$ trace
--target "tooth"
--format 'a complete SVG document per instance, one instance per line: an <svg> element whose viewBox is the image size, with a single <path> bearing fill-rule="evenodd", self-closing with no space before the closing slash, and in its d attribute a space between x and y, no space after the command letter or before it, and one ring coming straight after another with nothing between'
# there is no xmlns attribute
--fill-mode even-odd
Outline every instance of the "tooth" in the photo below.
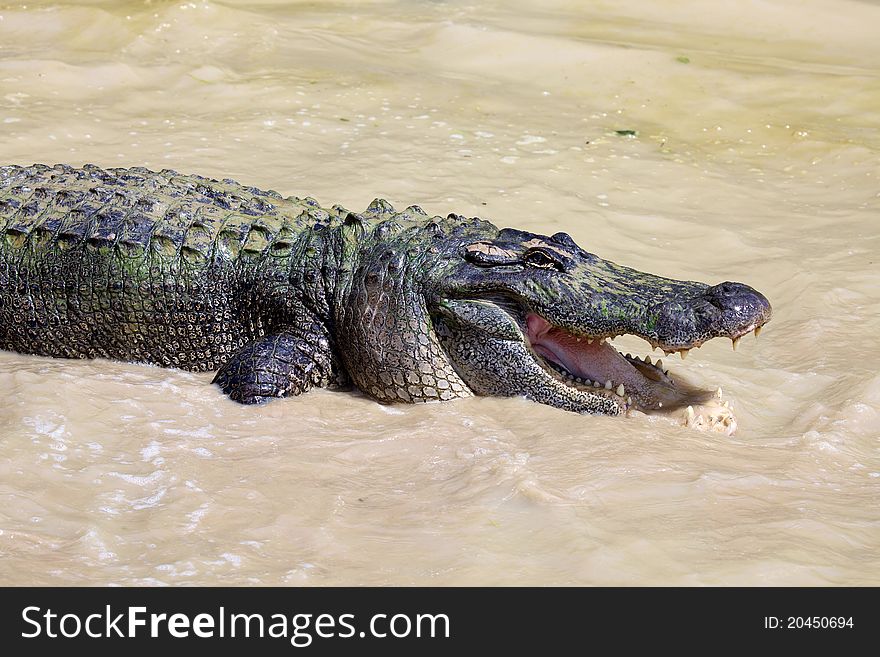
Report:
<svg viewBox="0 0 880 657"><path fill-rule="evenodd" d="M721 399L722 397L722 389L723 388L719 387L716 392L716 394L717 398Z"/></svg>
<svg viewBox="0 0 880 657"><path fill-rule="evenodd" d="M604 387L605 387L606 390L611 390L612 388L612 384L611 380L607 380Z"/></svg>
<svg viewBox="0 0 880 657"><path fill-rule="evenodd" d="M662 359L658 359L655 365L657 368L662 370Z"/></svg>
<svg viewBox="0 0 880 657"><path fill-rule="evenodd" d="M625 389L623 384L620 384L617 388L615 393L619 396L623 397L625 393Z"/></svg>
<svg viewBox="0 0 880 657"><path fill-rule="evenodd" d="M589 379L584 379L584 384L590 386L588 385L592 385L592 381Z"/></svg>
<svg viewBox="0 0 880 657"><path fill-rule="evenodd" d="M755 328L754 333L756 339L759 335L763 327L759 326Z"/></svg>
<svg viewBox="0 0 880 657"><path fill-rule="evenodd" d="M733 350L736 351L738 345L741 338L734 338L736 339L732 339L732 342Z"/></svg>
<svg viewBox="0 0 880 657"><path fill-rule="evenodd" d="M576 340L579 344L581 342L582 338L578 337L577 336Z"/></svg>
<svg viewBox="0 0 880 657"><path fill-rule="evenodd" d="M594 381L593 384L593 386L597 388L601 388L602 386L602 384L598 381Z"/></svg>
<svg viewBox="0 0 880 657"><path fill-rule="evenodd" d="M632 398L628 396L626 401L627 405L631 405L632 403Z"/></svg>
<svg viewBox="0 0 880 657"><path fill-rule="evenodd" d="M593 339L589 338L587 340L588 345L589 344L593 344Z"/></svg>
<svg viewBox="0 0 880 657"><path fill-rule="evenodd" d="M683 349L679 351L679 353L682 360L684 360L686 358L689 351L688 349Z"/></svg>
<svg viewBox="0 0 880 657"><path fill-rule="evenodd" d="M627 359L632 359L632 357L631 353L627 353L626 356Z"/></svg>
<svg viewBox="0 0 880 657"><path fill-rule="evenodd" d="M688 421L693 421L695 414L694 410L692 406L688 406L687 409Z"/></svg>
<svg viewBox="0 0 880 657"><path fill-rule="evenodd" d="M651 365L652 363L650 355L647 355L644 360L645 363Z"/></svg>

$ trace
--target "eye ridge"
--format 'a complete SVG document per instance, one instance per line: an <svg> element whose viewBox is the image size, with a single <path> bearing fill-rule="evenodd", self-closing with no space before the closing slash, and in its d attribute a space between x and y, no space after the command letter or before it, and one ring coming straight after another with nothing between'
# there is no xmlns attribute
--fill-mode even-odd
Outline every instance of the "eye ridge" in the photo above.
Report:
<svg viewBox="0 0 880 657"><path fill-rule="evenodd" d="M526 253L524 257L525 263L533 267L548 269L555 269L558 271L562 271L562 264L542 250L534 249Z"/></svg>

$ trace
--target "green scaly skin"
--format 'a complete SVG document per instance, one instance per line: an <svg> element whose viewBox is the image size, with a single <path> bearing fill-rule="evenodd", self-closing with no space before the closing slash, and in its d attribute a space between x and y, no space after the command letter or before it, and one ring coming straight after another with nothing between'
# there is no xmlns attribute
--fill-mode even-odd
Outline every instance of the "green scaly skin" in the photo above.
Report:
<svg viewBox="0 0 880 657"><path fill-rule="evenodd" d="M632 332L668 351L686 350L716 336L736 338L768 322L771 308L765 298L745 285L730 282L715 286L661 278L616 265L582 250L563 232L550 237L495 227L489 222L457 216L429 217L416 205L400 212L378 199L361 214L251 187L169 171L35 165L0 167L0 348L37 355L73 358L107 358L198 371L218 371L215 381L234 400L249 404L302 393L313 387L354 385L381 402L423 402L479 395L520 396L576 412L618 414L633 405L647 410L679 404L675 383L657 366L619 355L602 339ZM626 394L584 380L590 371L599 382L603 368L627 384Z"/></svg>

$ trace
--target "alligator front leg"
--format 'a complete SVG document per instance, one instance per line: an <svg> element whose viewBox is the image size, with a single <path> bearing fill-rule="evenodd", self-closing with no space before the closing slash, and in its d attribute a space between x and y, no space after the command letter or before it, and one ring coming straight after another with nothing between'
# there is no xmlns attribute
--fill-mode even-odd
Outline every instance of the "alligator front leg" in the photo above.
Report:
<svg viewBox="0 0 880 657"><path fill-rule="evenodd" d="M292 396L302 394L314 386L324 387L330 383L332 375L332 357L326 340L318 340L317 344L289 333L281 333L263 337L245 345L230 357L217 373L213 381L233 400L245 404L258 404L266 402L273 398Z"/></svg>

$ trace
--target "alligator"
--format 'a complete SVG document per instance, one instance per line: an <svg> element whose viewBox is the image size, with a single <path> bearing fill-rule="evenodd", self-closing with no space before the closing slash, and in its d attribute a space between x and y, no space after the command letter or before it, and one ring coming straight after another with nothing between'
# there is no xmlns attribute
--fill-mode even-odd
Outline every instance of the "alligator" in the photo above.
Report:
<svg viewBox="0 0 880 657"><path fill-rule="evenodd" d="M737 340L768 322L772 308L765 297L744 283L726 282L715 285L669 279L618 265L581 249L568 234L540 235L454 214L430 217L415 204L401 211L377 198L362 213L236 183L166 170L36 165L0 167L0 349L63 358L104 358L193 371L216 371L214 382L234 401L251 404L303 393L314 387L352 387L382 403L443 401L475 395L517 396L578 413L620 415L631 409L649 412L692 404L694 392L672 378L662 362L618 352L609 340L626 333L641 337L653 348L682 355L716 336Z"/></svg>

